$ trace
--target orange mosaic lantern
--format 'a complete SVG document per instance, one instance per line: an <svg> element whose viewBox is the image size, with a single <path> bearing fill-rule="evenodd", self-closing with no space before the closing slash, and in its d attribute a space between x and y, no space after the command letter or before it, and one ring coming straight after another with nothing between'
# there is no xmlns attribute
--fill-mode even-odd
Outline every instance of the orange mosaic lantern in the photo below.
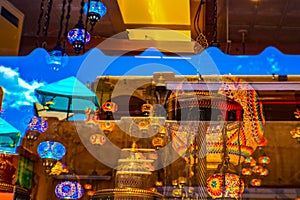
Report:
<svg viewBox="0 0 300 200"><path fill-rule="evenodd" d="M270 163L271 161L271 159L267 156L262 156L258 158L258 162L261 164L266 165Z"/></svg>
<svg viewBox="0 0 300 200"><path fill-rule="evenodd" d="M105 102L102 106L102 110L105 112L116 112L118 109L118 107L116 103L112 102Z"/></svg>
<svg viewBox="0 0 300 200"><path fill-rule="evenodd" d="M113 132L115 128L115 124L114 122L110 122L106 121L105 123L105 121L101 121L99 127L100 125L100 129L106 134L108 134L112 132L112 130Z"/></svg>
<svg viewBox="0 0 300 200"><path fill-rule="evenodd" d="M254 186L261 186L261 179L252 179L250 182L251 185Z"/></svg>

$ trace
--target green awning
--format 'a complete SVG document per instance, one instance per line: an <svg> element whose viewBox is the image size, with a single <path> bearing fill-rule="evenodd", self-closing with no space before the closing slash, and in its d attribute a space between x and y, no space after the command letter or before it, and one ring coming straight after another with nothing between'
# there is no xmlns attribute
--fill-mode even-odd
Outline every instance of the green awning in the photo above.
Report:
<svg viewBox="0 0 300 200"><path fill-rule="evenodd" d="M20 138L20 131L18 130L6 121L4 119L0 118L0 147L11 147L15 148L18 143Z"/></svg>

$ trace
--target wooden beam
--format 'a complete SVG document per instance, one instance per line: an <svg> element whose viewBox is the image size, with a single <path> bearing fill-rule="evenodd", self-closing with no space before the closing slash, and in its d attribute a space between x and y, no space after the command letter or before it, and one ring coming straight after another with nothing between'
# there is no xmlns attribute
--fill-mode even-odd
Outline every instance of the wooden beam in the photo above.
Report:
<svg viewBox="0 0 300 200"><path fill-rule="evenodd" d="M109 38L101 43L98 47L105 53L108 54L124 53L128 52L137 51L141 52L149 48L154 47L158 49L159 51L168 53L179 54L194 54L194 46L195 42L177 41L166 41L144 40L133 40L119 39Z"/></svg>

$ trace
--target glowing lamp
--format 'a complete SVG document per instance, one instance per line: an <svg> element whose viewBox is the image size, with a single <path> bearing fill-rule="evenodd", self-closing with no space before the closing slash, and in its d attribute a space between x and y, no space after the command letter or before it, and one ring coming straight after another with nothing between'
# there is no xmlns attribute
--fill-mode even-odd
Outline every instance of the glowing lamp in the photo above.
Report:
<svg viewBox="0 0 300 200"><path fill-rule="evenodd" d="M78 182L72 181L63 181L56 186L55 191L56 196L61 199L79 199L83 196L84 192L84 188Z"/></svg>
<svg viewBox="0 0 300 200"><path fill-rule="evenodd" d="M88 196L92 196L96 193L93 191L88 191L87 194Z"/></svg>
<svg viewBox="0 0 300 200"><path fill-rule="evenodd" d="M41 133L45 132L48 128L48 123L46 119L40 117L34 116L30 121L27 127L25 135L26 135L26 138L31 146L32 142L36 141Z"/></svg>
<svg viewBox="0 0 300 200"><path fill-rule="evenodd" d="M100 122L100 129L106 134L108 134L112 132L112 130L113 132L115 128L115 124L112 122Z"/></svg>
<svg viewBox="0 0 300 200"><path fill-rule="evenodd" d="M66 152L66 150L64 146L61 143L52 141L44 141L39 144L37 150L38 154L42 159L45 158L51 158L57 160L59 160L63 158Z"/></svg>
<svg viewBox="0 0 300 200"><path fill-rule="evenodd" d="M153 106L150 104L143 104L141 108L142 113L147 116L148 116L152 113L153 109Z"/></svg>
<svg viewBox="0 0 300 200"><path fill-rule="evenodd" d="M253 172L259 174L263 171L263 167L261 166L254 166L252 169Z"/></svg>
<svg viewBox="0 0 300 200"><path fill-rule="evenodd" d="M37 140L40 134L41 133L35 130L27 130L25 134L26 134L26 138L30 145L32 145L33 142Z"/></svg>
<svg viewBox="0 0 300 200"><path fill-rule="evenodd" d="M261 186L261 179L252 179L250 182L251 185L254 186Z"/></svg>
<svg viewBox="0 0 300 200"><path fill-rule="evenodd" d="M251 168L243 168L242 171L242 175L246 176L250 176L252 173L252 172Z"/></svg>
<svg viewBox="0 0 300 200"><path fill-rule="evenodd" d="M92 189L92 185L90 184L84 184L84 189L88 190Z"/></svg>
<svg viewBox="0 0 300 200"><path fill-rule="evenodd" d="M102 106L102 110L105 112L111 112L109 113L116 112L118 109L118 105L116 103L112 102L105 102Z"/></svg>
<svg viewBox="0 0 300 200"><path fill-rule="evenodd" d="M86 2L83 9L84 12L87 16L92 26L95 25L96 22L106 14L107 10L106 5L101 2L97 0L90 0L90 2Z"/></svg>
<svg viewBox="0 0 300 200"><path fill-rule="evenodd" d="M47 63L53 71L58 71L65 67L68 61L68 57L64 50L59 43L58 45L56 45L52 51L50 51L48 56L46 57Z"/></svg>
<svg viewBox="0 0 300 200"><path fill-rule="evenodd" d="M44 166L46 170L46 174L50 172L52 167L56 164L57 161L63 158L66 152L66 150L64 146L61 143L52 141L44 141L39 144L37 148L37 152L40 158L43 159L43 166Z"/></svg>
<svg viewBox="0 0 300 200"><path fill-rule="evenodd" d="M263 168L261 172L260 173L261 176L268 176L269 172L270 171L266 168Z"/></svg>
<svg viewBox="0 0 300 200"><path fill-rule="evenodd" d="M258 162L261 164L264 164L265 165L270 163L271 159L267 156L262 156L258 158Z"/></svg>
<svg viewBox="0 0 300 200"><path fill-rule="evenodd" d="M91 35L90 37L90 35L85 29L82 21L79 21L72 30L68 32L68 40L71 45L72 43L73 48L77 54L82 50L85 44L89 43Z"/></svg>
<svg viewBox="0 0 300 200"><path fill-rule="evenodd" d="M251 166L255 166L256 164L256 160L252 157L247 157L244 161L245 164L249 164Z"/></svg>
<svg viewBox="0 0 300 200"><path fill-rule="evenodd" d="M106 137L104 136L106 135L100 134L94 134L90 136L89 140L91 144L96 145L94 144L104 145L107 141Z"/></svg>
<svg viewBox="0 0 300 200"><path fill-rule="evenodd" d="M244 189L244 184L243 180L241 180L239 176L235 174L226 173L225 175L225 179L226 185L225 183L225 187L223 190L223 178L224 178L222 174L218 173L213 175L208 178L207 183L207 191L210 196L215 199L216 198L223 198L221 197L229 198L233 198L238 199L239 196L243 193Z"/></svg>
<svg viewBox="0 0 300 200"><path fill-rule="evenodd" d="M40 132L41 133L45 132L48 128L48 123L46 119L40 117L34 116L30 121L27 127L27 130L31 130Z"/></svg>
<svg viewBox="0 0 300 200"><path fill-rule="evenodd" d="M160 187L163 186L163 182L161 181L156 181L155 184L156 187Z"/></svg>

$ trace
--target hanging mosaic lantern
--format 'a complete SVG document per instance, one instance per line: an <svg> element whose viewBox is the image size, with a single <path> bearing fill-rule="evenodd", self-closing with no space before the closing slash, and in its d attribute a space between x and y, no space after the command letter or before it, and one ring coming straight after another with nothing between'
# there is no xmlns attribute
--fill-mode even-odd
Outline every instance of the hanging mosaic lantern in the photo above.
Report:
<svg viewBox="0 0 300 200"><path fill-rule="evenodd" d="M259 179L255 178L257 179L252 179L250 182L251 185L254 186L261 186L261 179Z"/></svg>
<svg viewBox="0 0 300 200"><path fill-rule="evenodd" d="M95 193L95 191L88 191L87 194L89 196L93 196Z"/></svg>
<svg viewBox="0 0 300 200"><path fill-rule="evenodd" d="M86 2L83 9L85 14L86 14L88 18L91 25L94 26L98 20L104 16L106 14L107 10L106 6L101 1L97 0L90 0L90 2Z"/></svg>
<svg viewBox="0 0 300 200"><path fill-rule="evenodd" d="M102 110L107 113L110 112L108 113L116 112L118 109L118 105L116 103L112 102L105 102L102 106Z"/></svg>
<svg viewBox="0 0 300 200"><path fill-rule="evenodd" d="M75 51L78 55L83 48L85 44L89 43L91 37L89 33L88 33L84 27L84 25L82 21L79 21L72 30L68 32L68 40L71 45L72 43L73 48Z"/></svg>
<svg viewBox="0 0 300 200"><path fill-rule="evenodd" d="M261 164L266 165L270 163L271 161L271 159L267 156L262 156L258 158L258 162Z"/></svg>
<svg viewBox="0 0 300 200"><path fill-rule="evenodd" d="M115 124L116 123L107 121L105 122L104 121L100 122L100 126L99 124L101 131L102 129L103 133L108 134L112 132L112 130L113 132L115 128Z"/></svg>
<svg viewBox="0 0 300 200"><path fill-rule="evenodd" d="M44 133L48 128L48 124L47 120L41 117L34 116L30 121L27 127L27 130L35 130L41 133Z"/></svg>
<svg viewBox="0 0 300 200"><path fill-rule="evenodd" d="M52 141L44 141L39 144L37 148L37 151L40 158L43 159L43 166L44 166L46 170L46 174L50 172L52 167L54 166L57 161L63 158L66 152L66 150L64 146L61 143Z"/></svg>
<svg viewBox="0 0 300 200"><path fill-rule="evenodd" d="M141 108L141 110L143 114L143 115L148 116L150 116L152 114L153 110L153 106L150 104L143 104Z"/></svg>
<svg viewBox="0 0 300 200"><path fill-rule="evenodd" d="M46 119L40 117L34 116L30 121L27 127L26 134L25 132L26 138L29 142L29 144L31 144L38 139L39 135L44 132L48 129L48 123Z"/></svg>
<svg viewBox="0 0 300 200"><path fill-rule="evenodd" d="M260 174L263 170L263 166L257 165L258 166L254 166L252 169L253 172L257 174Z"/></svg>
<svg viewBox="0 0 300 200"><path fill-rule="evenodd" d="M89 190L93 189L92 188L92 184L87 183L85 184L84 185L84 189Z"/></svg>
<svg viewBox="0 0 300 200"><path fill-rule="evenodd" d="M106 136L102 134L94 134L90 136L89 140L91 144L96 145L94 144L104 145L107 141Z"/></svg>
<svg viewBox="0 0 300 200"><path fill-rule="evenodd" d="M257 187L261 186L263 180L262 178L269 175L269 170L266 168L267 166L271 161L270 157L268 157L261 146L259 146L257 152L256 152L250 157L248 157L244 160L243 165L242 174L243 176L247 176L247 179L245 180L250 180L249 185Z"/></svg>
<svg viewBox="0 0 300 200"><path fill-rule="evenodd" d="M47 62L47 63L50 67L51 70L55 71L59 71L66 66L68 62L68 58L67 54L66 54L64 49L62 48L60 44L59 44L55 46L52 51L51 50L46 58Z"/></svg>
<svg viewBox="0 0 300 200"><path fill-rule="evenodd" d="M256 164L256 160L252 157L247 157L244 162L245 164L249 164L251 166L255 166Z"/></svg>
<svg viewBox="0 0 300 200"><path fill-rule="evenodd" d="M61 199L79 199L83 196L84 192L84 188L78 182L74 181L63 181L56 186L55 191L56 196Z"/></svg>
<svg viewBox="0 0 300 200"><path fill-rule="evenodd" d="M223 198L221 197L229 198L233 198L238 199L238 198L244 191L244 184L243 180L241 180L239 176L235 174L226 173L225 176L225 187L223 191L223 178L224 178L222 174L218 173L213 175L208 178L207 183L207 191L210 196L215 199L216 198Z"/></svg>
<svg viewBox="0 0 300 200"><path fill-rule="evenodd" d="M269 170L268 169L264 167L261 172L260 175L261 176L268 176L269 172Z"/></svg>
<svg viewBox="0 0 300 200"><path fill-rule="evenodd" d="M252 171L251 168L243 168L242 171L242 175L247 176L248 176L252 175Z"/></svg>

